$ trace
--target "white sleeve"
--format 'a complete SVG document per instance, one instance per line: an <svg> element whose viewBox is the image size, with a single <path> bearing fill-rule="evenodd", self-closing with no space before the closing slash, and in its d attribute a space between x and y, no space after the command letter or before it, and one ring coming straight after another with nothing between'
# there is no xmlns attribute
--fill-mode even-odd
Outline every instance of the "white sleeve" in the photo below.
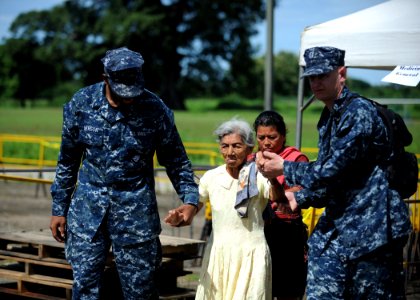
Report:
<svg viewBox="0 0 420 300"><path fill-rule="evenodd" d="M257 174L257 180L258 188L260 196L261 197L266 200L270 199L269 198L270 189L271 185L268 179L263 176L259 171Z"/></svg>
<svg viewBox="0 0 420 300"><path fill-rule="evenodd" d="M208 171L200 178L199 187L199 196L200 202L201 202L205 203L209 198L209 188L208 183L211 181L210 178L211 177L209 172Z"/></svg>

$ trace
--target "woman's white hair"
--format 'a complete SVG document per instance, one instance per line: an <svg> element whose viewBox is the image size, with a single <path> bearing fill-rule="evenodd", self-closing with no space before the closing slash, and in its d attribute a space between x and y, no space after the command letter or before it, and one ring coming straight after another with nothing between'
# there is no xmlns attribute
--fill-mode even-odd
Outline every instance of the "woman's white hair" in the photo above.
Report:
<svg viewBox="0 0 420 300"><path fill-rule="evenodd" d="M234 117L230 120L223 123L213 132L217 137L217 141L219 144L224 136L235 133L240 135L242 140L246 145L250 147L254 147L255 143L253 130L252 129L248 122Z"/></svg>

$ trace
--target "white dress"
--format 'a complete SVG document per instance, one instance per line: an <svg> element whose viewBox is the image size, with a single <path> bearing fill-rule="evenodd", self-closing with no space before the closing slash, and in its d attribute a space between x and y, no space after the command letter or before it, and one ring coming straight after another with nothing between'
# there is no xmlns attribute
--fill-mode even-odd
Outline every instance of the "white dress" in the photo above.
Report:
<svg viewBox="0 0 420 300"><path fill-rule="evenodd" d="M241 300L248 299L252 300L267 299L272 299L271 257L264 233L264 222L262 218L262 213L267 204L269 192L269 185L268 180L258 173L257 180L259 195L249 200L248 218L240 218L234 207L238 185L238 180L231 177L226 170L226 164L205 173L200 180L199 190L200 194L200 201L205 202L206 199L210 199L212 214L212 234L208 242L205 252L195 299L228 300L236 299Z"/></svg>

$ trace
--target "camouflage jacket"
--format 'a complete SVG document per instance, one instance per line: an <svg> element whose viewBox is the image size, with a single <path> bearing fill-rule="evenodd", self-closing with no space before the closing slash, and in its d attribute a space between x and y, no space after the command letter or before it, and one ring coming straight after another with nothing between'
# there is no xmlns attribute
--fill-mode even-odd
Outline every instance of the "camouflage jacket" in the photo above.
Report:
<svg viewBox="0 0 420 300"><path fill-rule="evenodd" d="M125 243L134 243L148 240L159 235L161 228L155 192L153 160L155 151L160 164L165 167L168 175L181 200L185 203L198 204L198 189L193 177L192 169L176 127L172 111L155 95L146 89L134 104L124 109L114 109L109 105L104 93L104 83L99 83L80 89L64 107L62 141L55 178L51 190L53 201L52 216L67 216L67 229L86 239L92 239L106 214L108 227L111 237Z"/></svg>
<svg viewBox="0 0 420 300"><path fill-rule="evenodd" d="M289 185L299 184L305 188L295 193L296 200L300 206L326 207L309 241L310 250L313 255L319 255L327 244L330 238L334 235L342 247L341 254L348 259L353 259L370 252L395 238L404 236L410 233L411 227L407 206L396 191L390 189L382 163L389 153L390 148L387 142L387 135L385 127L374 106L361 98L355 98L346 106L345 101L353 94L345 87L339 98L335 102L331 112L325 106L318 124L319 138L319 153L316 161L308 163L297 163L285 161L284 170L286 181Z"/></svg>

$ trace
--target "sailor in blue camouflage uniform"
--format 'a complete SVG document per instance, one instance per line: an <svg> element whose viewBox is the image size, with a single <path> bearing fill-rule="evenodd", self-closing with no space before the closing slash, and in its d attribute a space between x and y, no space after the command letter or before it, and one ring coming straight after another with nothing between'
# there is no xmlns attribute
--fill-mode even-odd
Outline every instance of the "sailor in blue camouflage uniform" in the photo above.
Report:
<svg viewBox="0 0 420 300"><path fill-rule="evenodd" d="M51 191L53 202L50 228L55 239L60 242L65 242L66 257L72 266L74 279L72 299L99 299L106 260L111 245L125 299L158 299L155 276L161 261L161 247L159 239L161 228L155 192L153 160L155 151L160 164L165 167L168 175L183 204L176 209L182 213L176 225L190 225L197 210L198 198L198 188L194 181L192 168L174 122L173 112L153 93L144 88L142 69L144 61L141 55L124 47L108 51L102 60L104 67L103 81L79 90L65 106L61 146L55 178Z"/></svg>
<svg viewBox="0 0 420 300"><path fill-rule="evenodd" d="M307 291L307 300L362 299L405 299L404 278L402 263L403 248L409 234L412 230L407 206L396 191L390 189L382 162L390 153L385 126L373 105L359 97L353 98L353 93L345 86L346 70L344 63L345 51L332 47L315 47L306 50L304 54L306 65L303 76L308 77L314 96L325 104L318 124L319 138L319 153L316 161L305 163L289 162L274 154L266 152L258 155L258 168L268 178L284 174L288 185L301 185L304 189L287 195L291 207L325 207L325 210L309 240L309 257Z"/></svg>

